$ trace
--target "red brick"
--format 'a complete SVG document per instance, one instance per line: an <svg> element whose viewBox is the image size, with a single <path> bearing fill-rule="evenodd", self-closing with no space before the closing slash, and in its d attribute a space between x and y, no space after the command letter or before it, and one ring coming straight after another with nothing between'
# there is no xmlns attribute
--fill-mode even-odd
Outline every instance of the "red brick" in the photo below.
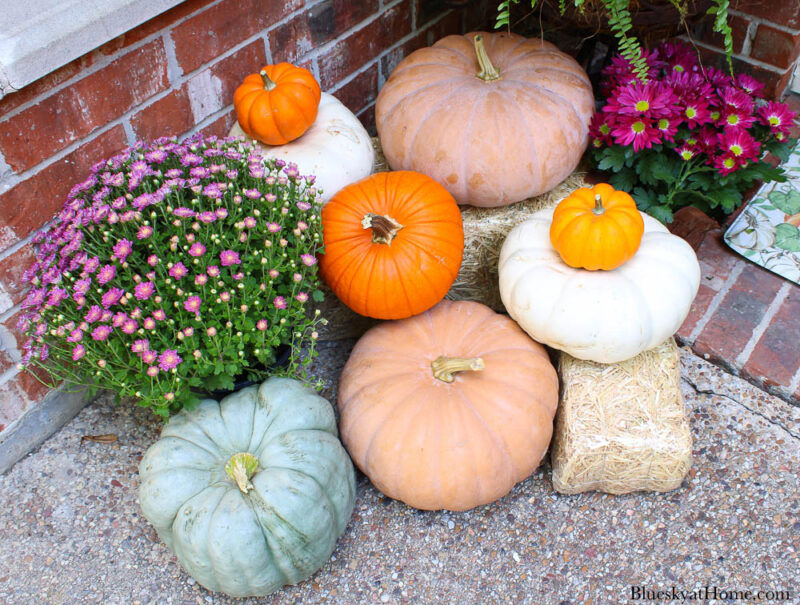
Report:
<svg viewBox="0 0 800 605"><path fill-rule="evenodd" d="M755 16L771 22L780 24L789 28L800 29L800 4L794 0L733 0L731 3L731 8L747 14Z"/></svg>
<svg viewBox="0 0 800 605"><path fill-rule="evenodd" d="M750 55L754 58L781 68L787 68L797 60L800 49L800 34L794 35L762 23L758 27L753 43Z"/></svg>
<svg viewBox="0 0 800 605"><path fill-rule="evenodd" d="M713 20L712 16L707 16L694 28L699 36L700 40L721 49L724 49L724 39L722 35L713 31ZM728 21L732 31L734 53L741 53L748 27L750 23L748 19L735 15L730 15Z"/></svg>
<svg viewBox="0 0 800 605"><path fill-rule="evenodd" d="M256 40L228 57L223 59L209 67L208 71L213 82L214 89L218 91L219 103L213 113L232 103L235 90L247 75L258 72L266 62L266 51L262 40ZM193 89L193 78L189 83L189 91L191 97Z"/></svg>
<svg viewBox="0 0 800 605"><path fill-rule="evenodd" d="M298 14L289 22L273 29L268 33L274 62L284 61L293 63L309 52L341 34L376 12L379 5L377 0L367 0L363 2L353 2L346 0L326 0L314 6L309 10Z"/></svg>
<svg viewBox="0 0 800 605"><path fill-rule="evenodd" d="M234 110L232 109L202 129L201 132L204 136L208 136L227 137L230 130L236 120L236 116Z"/></svg>
<svg viewBox="0 0 800 605"><path fill-rule="evenodd" d="M349 74L379 55L384 50L411 32L411 24L409 0L405 1L386 11L377 19L335 44L319 57L321 87L326 90L331 88Z"/></svg>
<svg viewBox="0 0 800 605"><path fill-rule="evenodd" d="M689 206L680 209L674 213L673 220L668 226L671 233L680 237L687 241L696 252L698 250L707 233L719 228L719 223L697 208Z"/></svg>
<svg viewBox="0 0 800 605"><path fill-rule="evenodd" d="M126 147L126 140L123 127L116 126L89 141L62 159L52 164L8 191L0 195L0 249L4 249L33 232L54 216L62 207L68 193L73 185L84 180L88 175L90 167L95 163Z"/></svg>
<svg viewBox="0 0 800 605"><path fill-rule="evenodd" d="M377 96L377 89L378 63L374 62L367 70L358 75L352 80L333 94L337 98L355 114L374 102Z"/></svg>
<svg viewBox="0 0 800 605"><path fill-rule="evenodd" d="M742 258L723 243L722 230L715 230L707 233L697 252L698 260L700 264L702 276L701 282L718 292L735 266Z"/></svg>
<svg viewBox="0 0 800 605"><path fill-rule="evenodd" d="M178 61L184 73L189 73L250 37L269 27L303 5L303 0L288 0L284 2L262 2L258 0L225 0L219 4L212 6L177 26L171 32Z"/></svg>
<svg viewBox="0 0 800 605"><path fill-rule="evenodd" d="M163 136L179 135L189 130L195 125L186 84L184 84L181 88L154 102L131 117L131 124L138 139L151 140Z"/></svg>
<svg viewBox="0 0 800 605"><path fill-rule="evenodd" d="M425 43L428 47L440 39L448 35L459 34L463 33L461 24L462 22L461 15L461 11L450 11L440 20L427 26L423 31L425 35Z"/></svg>
<svg viewBox="0 0 800 605"><path fill-rule="evenodd" d="M27 289L27 284L22 283L22 273L34 262L34 253L32 244L27 244L17 251L0 261L0 291L9 297L11 305L19 304L24 297L24 293ZM0 312L4 312L7 309L0 308Z"/></svg>
<svg viewBox="0 0 800 605"><path fill-rule="evenodd" d="M800 318L800 287L794 285L757 344L741 372L748 378L757 380L766 386L788 386L800 366Z"/></svg>
<svg viewBox="0 0 800 605"><path fill-rule="evenodd" d="M94 63L94 55L90 53L78 58L31 83L18 91L8 94L0 100L0 116L5 115L20 106L48 93L51 89L75 76Z"/></svg>
<svg viewBox="0 0 800 605"><path fill-rule="evenodd" d="M778 99L786 88L792 73L791 69L780 72L772 71L738 58L732 58L734 73L746 73L756 78L765 85L763 93L766 98ZM713 66L728 72L728 65L723 52L700 47L700 56L704 66Z"/></svg>
<svg viewBox="0 0 800 605"><path fill-rule="evenodd" d="M19 387L25 394L30 401L35 402L39 401L51 390L49 385L57 383L45 369L34 366L30 366L18 374L16 378Z"/></svg>
<svg viewBox="0 0 800 605"><path fill-rule="evenodd" d="M0 424L7 426L19 418L30 404L30 400L25 393L17 379L14 378L0 385Z"/></svg>
<svg viewBox="0 0 800 605"><path fill-rule="evenodd" d="M48 97L4 122L0 130L0 147L9 165L17 172L29 169L75 141L84 137L97 128L106 124L167 87L166 58L162 40L158 39L121 57L106 67L77 81L71 86Z"/></svg>
<svg viewBox="0 0 800 605"><path fill-rule="evenodd" d="M694 343L695 351L702 356L708 355L709 359L731 369L736 369L735 360L750 339L755 328L763 318L764 313L783 283L782 279L755 265L746 263L743 270L714 313Z"/></svg>
<svg viewBox="0 0 800 605"><path fill-rule="evenodd" d="M690 337L697 324L705 314L712 300L717 293L717 291L701 283L697 294L691 305L688 315L678 331L678 336L682 338L684 342L691 344Z"/></svg>

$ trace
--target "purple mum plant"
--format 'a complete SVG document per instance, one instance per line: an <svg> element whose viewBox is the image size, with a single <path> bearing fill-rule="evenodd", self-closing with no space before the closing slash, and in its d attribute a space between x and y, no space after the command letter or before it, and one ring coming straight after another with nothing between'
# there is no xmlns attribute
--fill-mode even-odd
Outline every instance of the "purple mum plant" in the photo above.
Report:
<svg viewBox="0 0 800 605"><path fill-rule="evenodd" d="M277 160L264 161L250 144L237 140L195 137L182 143L165 139L137 145L93 167L91 176L73 188L63 209L48 231L35 235L36 260L23 277L32 286L24 302L20 326L27 336L23 363L44 365L57 380L112 389L165 417L199 400L193 389L233 388L233 377L246 372L251 379L263 378L281 343L292 347L287 374L305 377L305 369L315 356L316 327L323 320L310 301L322 301L315 258L322 246L320 203L311 177L300 177L296 166Z"/></svg>
<svg viewBox="0 0 800 605"><path fill-rule="evenodd" d="M708 211L718 208L730 213L742 202L742 192L758 181L786 181L782 169L774 167L764 159L767 151L785 160L791 148L788 136L795 115L785 104L766 100L762 96L763 84L744 73L734 77L713 67L703 68L690 46L680 43L664 43L643 55L648 68L647 81L637 78L631 64L618 55L604 71L601 92L604 97L602 107L594 116L590 130L593 160L599 169L613 172L609 182L616 188L631 192L640 209L665 222L671 221L673 210L690 205Z"/></svg>

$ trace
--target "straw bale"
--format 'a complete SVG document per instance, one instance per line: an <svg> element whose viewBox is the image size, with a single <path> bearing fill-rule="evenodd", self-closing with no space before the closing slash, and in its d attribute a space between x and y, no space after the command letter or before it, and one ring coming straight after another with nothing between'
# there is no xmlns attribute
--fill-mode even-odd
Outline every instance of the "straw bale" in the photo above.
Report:
<svg viewBox="0 0 800 605"><path fill-rule="evenodd" d="M638 491L669 491L678 488L691 466L692 440L680 387L680 366L679 353L675 341L671 338L661 345L624 362L609 364L580 360L562 352L559 361L561 396L551 453L553 486L558 492L569 494L593 490L616 494Z"/></svg>

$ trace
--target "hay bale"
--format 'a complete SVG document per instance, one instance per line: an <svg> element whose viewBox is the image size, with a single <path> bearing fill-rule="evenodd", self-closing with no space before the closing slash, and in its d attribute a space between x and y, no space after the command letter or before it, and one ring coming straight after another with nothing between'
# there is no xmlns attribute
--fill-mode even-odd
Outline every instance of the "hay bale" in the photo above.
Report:
<svg viewBox="0 0 800 605"><path fill-rule="evenodd" d="M680 386L680 363L679 350L671 337L664 343L629 360L614 364L604 364L576 359L565 353L560 353L559 370L562 391L551 454L553 486L558 492L569 494L595 490L616 494L638 491L669 491L678 488L690 468L692 441Z"/></svg>
<svg viewBox="0 0 800 605"><path fill-rule="evenodd" d="M497 264L501 247L506 236L512 228L540 209L553 206L566 196L581 187L587 186L584 180L584 172L578 170L552 190L539 196L521 201L506 207L494 208L481 208L469 206L461 206L465 238L464 254L460 271L446 298L452 300L465 300L483 303L497 311L505 312L499 293ZM360 336L376 322L358 315L342 304L328 288L323 287L326 299L319 308L329 324L320 329L320 340L332 340ZM375 172L388 171L389 169L377 138L372 138L376 153Z"/></svg>

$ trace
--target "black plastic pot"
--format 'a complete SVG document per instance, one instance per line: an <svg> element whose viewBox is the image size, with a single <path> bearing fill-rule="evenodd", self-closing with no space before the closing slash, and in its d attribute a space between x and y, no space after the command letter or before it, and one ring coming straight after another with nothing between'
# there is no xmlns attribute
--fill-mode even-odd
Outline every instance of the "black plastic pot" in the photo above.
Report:
<svg viewBox="0 0 800 605"><path fill-rule="evenodd" d="M217 389L213 391L209 391L200 389L191 389L200 397L213 399L219 401L226 396L252 385L259 384L259 382L247 379L246 372L234 378L234 385L233 389ZM276 359L270 366L264 369L269 373L276 370L282 369L286 369L289 365L291 354L291 346L282 344L275 348Z"/></svg>

